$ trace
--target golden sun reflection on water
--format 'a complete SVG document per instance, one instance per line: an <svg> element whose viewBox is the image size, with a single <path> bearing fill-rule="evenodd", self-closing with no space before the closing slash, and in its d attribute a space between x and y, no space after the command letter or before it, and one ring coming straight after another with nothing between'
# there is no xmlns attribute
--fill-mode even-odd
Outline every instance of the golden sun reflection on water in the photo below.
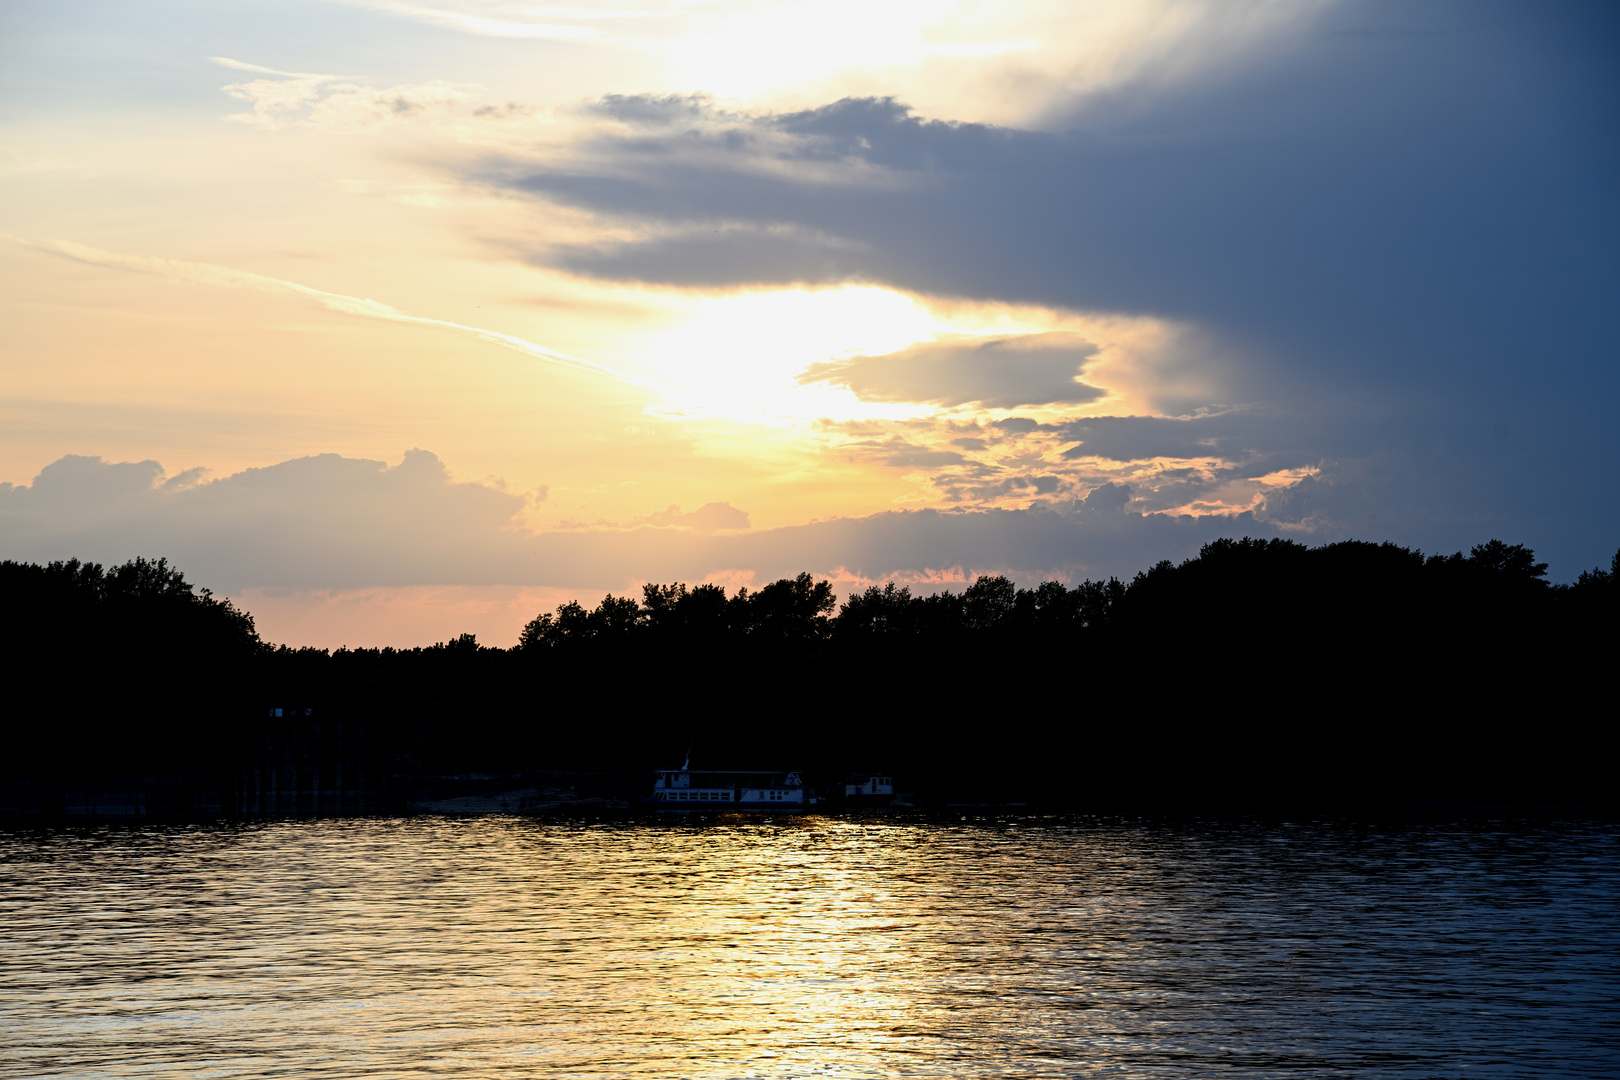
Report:
<svg viewBox="0 0 1620 1080"><path fill-rule="evenodd" d="M1432 1075L1438 1064L1594 1049L1563 1075L1602 1075L1601 1007L1616 862L1612 827L1520 839L1433 829L1370 837L1352 827L1158 826L1073 819L888 821L810 818L778 821L566 822L515 819L280 822L242 826L0 831L0 1076L666 1076L1193 1075L1213 1068L1236 1075Z"/></svg>

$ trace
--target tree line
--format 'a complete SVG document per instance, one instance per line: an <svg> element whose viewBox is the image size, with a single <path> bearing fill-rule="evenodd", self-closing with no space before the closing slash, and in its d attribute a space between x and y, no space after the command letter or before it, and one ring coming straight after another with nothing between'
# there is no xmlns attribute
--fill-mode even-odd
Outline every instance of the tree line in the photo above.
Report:
<svg viewBox="0 0 1620 1080"><path fill-rule="evenodd" d="M647 583L640 599L608 595L593 609L571 601L536 617L522 630L517 647L525 653L565 650L593 642L616 645L638 638L667 642L688 638L795 642L954 637L977 634L1057 634L1168 630L1157 621L1201 609L1207 619L1249 622L1287 612L1358 623L1380 619L1391 603L1404 610L1431 608L1437 617L1466 610L1537 607L1578 620L1611 600L1620 574L1620 552L1609 569L1593 568L1568 585L1552 585L1531 549L1493 539L1467 554L1428 555L1390 543L1346 541L1313 548L1289 539L1214 540L1180 565L1164 560L1125 583L1116 577L1069 586L1057 580L1022 589L1005 575L982 575L962 590L915 595L909 586L893 582L870 586L838 605L830 582L803 573L751 591L745 587L728 597L722 586Z"/></svg>
<svg viewBox="0 0 1620 1080"><path fill-rule="evenodd" d="M1130 578L1020 586L1003 575L982 575L961 590L920 594L895 581L872 586L838 601L831 584L807 573L734 593L714 584L648 583L638 598L609 595L593 607L570 603L534 617L511 648L484 645L468 634L427 648L292 648L263 642L250 615L194 586L161 558L107 568L85 562L0 563L0 593L6 605L3 648L17 685L35 690L3 705L10 772L156 771L204 767L229 755L244 733L302 716L357 718L388 734L396 768L421 772L652 768L691 748L712 768L794 764L830 776L860 766L913 775L942 791L1011 798L1025 791L1309 792L1363 775L1388 797L1485 791L1591 798L1593 780L1580 762L1591 731L1613 725L1588 702L1607 699L1620 624L1620 558L1556 585L1529 548L1493 540L1461 554L1431 555L1389 543L1216 540L1182 563L1162 562Z"/></svg>

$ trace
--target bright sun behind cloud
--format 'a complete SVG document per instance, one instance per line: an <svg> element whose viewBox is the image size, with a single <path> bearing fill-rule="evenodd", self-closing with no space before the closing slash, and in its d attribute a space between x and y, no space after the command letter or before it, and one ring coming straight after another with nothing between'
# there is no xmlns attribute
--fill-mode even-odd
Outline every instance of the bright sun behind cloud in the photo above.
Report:
<svg viewBox="0 0 1620 1080"><path fill-rule="evenodd" d="M924 406L862 403L848 389L798 384L795 377L811 365L839 355L892 352L942 331L944 323L914 298L889 288L846 286L834 288L751 291L700 297L678 304L683 311L676 326L658 331L639 348L642 369L671 390L668 412L778 426L822 418L838 420L911 418L928 412Z"/></svg>
<svg viewBox="0 0 1620 1080"><path fill-rule="evenodd" d="M666 295L658 298L668 315L614 348L622 366L658 385L664 401L648 411L671 418L713 419L780 427L815 421L849 422L921 419L942 411L926 395L910 402L891 396L863 399L851 386L806 377L806 372L831 362L859 356L878 357L939 340L1013 343L1064 332L1091 344L1085 371L1101 378L1099 399L1089 405L1028 403L1023 412L1084 414L1102 409L1152 413L1160 410L1153 391L1166 380L1164 357L1185 333L1172 323L1152 317L1084 314L1030 306L945 302L879 286L845 285L820 288L757 289L698 295ZM988 413L996 406L969 403L949 410L956 416ZM1077 363L1066 375L1079 380L1082 368Z"/></svg>

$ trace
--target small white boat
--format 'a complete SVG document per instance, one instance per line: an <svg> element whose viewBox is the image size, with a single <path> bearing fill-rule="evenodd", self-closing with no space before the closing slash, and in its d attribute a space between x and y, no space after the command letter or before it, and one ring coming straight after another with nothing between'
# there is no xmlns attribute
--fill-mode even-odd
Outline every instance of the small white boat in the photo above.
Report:
<svg viewBox="0 0 1620 1080"><path fill-rule="evenodd" d="M689 758L679 769L671 768L657 770L650 802L654 810L661 813L726 812L802 812L816 802L795 771L692 771Z"/></svg>

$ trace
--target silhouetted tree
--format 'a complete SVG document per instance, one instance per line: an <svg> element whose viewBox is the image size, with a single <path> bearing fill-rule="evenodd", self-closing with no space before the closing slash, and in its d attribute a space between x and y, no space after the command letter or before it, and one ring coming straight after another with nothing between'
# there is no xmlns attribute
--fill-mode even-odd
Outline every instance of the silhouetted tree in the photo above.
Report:
<svg viewBox="0 0 1620 1080"><path fill-rule="evenodd" d="M1015 601L1016 587L1011 580L1002 575L986 576L981 575L963 592L963 610L965 626L970 630L989 631L1000 628L1007 622L1013 611Z"/></svg>
<svg viewBox="0 0 1620 1080"><path fill-rule="evenodd" d="M751 594L743 587L732 600L733 625L744 626L750 634L774 641L813 641L823 639L829 628L828 616L837 604L830 582L816 580L807 572L792 579L780 579Z"/></svg>
<svg viewBox="0 0 1620 1080"><path fill-rule="evenodd" d="M1523 586L1537 588L1546 587L1545 576L1548 569L1548 563L1535 561L1533 552L1522 544L1508 545L1498 539L1493 539L1484 544L1473 547L1470 552L1469 561L1477 569Z"/></svg>
<svg viewBox="0 0 1620 1080"><path fill-rule="evenodd" d="M253 663L264 651L251 616L205 590L199 591L163 559L138 558L109 569L74 559L41 565L6 561L0 564L0 596L6 616L0 623L0 655L33 689L26 712L7 707L4 766L49 772L71 762L96 770L187 768L217 755L230 717L246 709Z"/></svg>
<svg viewBox="0 0 1620 1080"><path fill-rule="evenodd" d="M917 630L916 620L912 610L917 601L912 595L909 588L891 581L882 586L872 585L862 592L852 594L840 608L835 624L836 631L842 637L856 640L864 638L911 634Z"/></svg>

